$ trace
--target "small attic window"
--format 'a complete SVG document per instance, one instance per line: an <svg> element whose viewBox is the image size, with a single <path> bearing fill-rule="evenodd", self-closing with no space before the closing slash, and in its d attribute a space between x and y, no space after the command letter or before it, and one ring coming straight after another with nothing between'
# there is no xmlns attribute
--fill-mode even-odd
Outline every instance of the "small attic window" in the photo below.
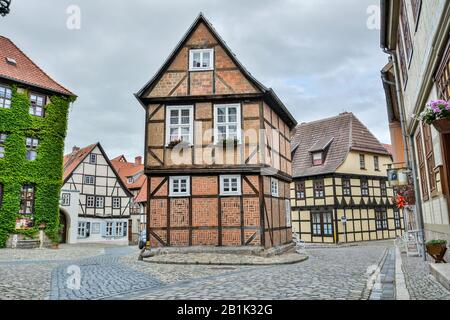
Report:
<svg viewBox="0 0 450 320"><path fill-rule="evenodd" d="M312 154L313 165L315 166L319 166L323 164L323 152L316 152Z"/></svg>
<svg viewBox="0 0 450 320"><path fill-rule="evenodd" d="M205 70L212 70L213 68L213 62L214 50L212 49L192 49L194 50L190 50L189 59L189 67L190 71Z"/></svg>
<svg viewBox="0 0 450 320"><path fill-rule="evenodd" d="M6 57L6 61L8 64L16 66L17 64L16 60L12 58L8 57Z"/></svg>

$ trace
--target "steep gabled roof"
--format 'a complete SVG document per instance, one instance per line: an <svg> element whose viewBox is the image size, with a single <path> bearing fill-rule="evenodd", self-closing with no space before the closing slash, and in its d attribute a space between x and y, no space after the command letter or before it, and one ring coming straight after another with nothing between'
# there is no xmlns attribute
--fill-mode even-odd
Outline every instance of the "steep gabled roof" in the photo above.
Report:
<svg viewBox="0 0 450 320"><path fill-rule="evenodd" d="M121 159L125 159L123 156L119 156L110 161L118 173L124 184L130 189L137 189L142 187L142 184L145 178L144 171L144 164L139 164L121 161ZM136 174L142 173L137 180L132 183L128 183L128 177L138 175Z"/></svg>
<svg viewBox="0 0 450 320"><path fill-rule="evenodd" d="M369 130L356 117L353 113L343 113L335 117L325 119L298 125L294 131L291 143L291 150L293 154L293 177L301 177L332 173L336 171L345 160L348 154L351 150L382 155L389 155L389 153L385 148ZM313 166L311 155L312 150L318 151L316 148L318 141L322 150L326 149L326 156L323 165L319 166Z"/></svg>
<svg viewBox="0 0 450 320"><path fill-rule="evenodd" d="M295 119L278 97L272 89L265 86L254 77L244 66L238 59L205 16L201 12L179 42L161 67L157 72L135 95L137 99L141 101L145 92L150 88L156 84L181 50L186 42L196 29L200 23L204 23L204 24L216 39L218 43L222 46L226 53L246 78L267 97L269 103L277 113L282 114L290 128L293 128L297 123Z"/></svg>
<svg viewBox="0 0 450 320"><path fill-rule="evenodd" d="M119 183L124 190L128 195L128 196L133 197L133 194L129 190L122 180L120 176L109 159L100 143L98 142L85 147L64 156L64 183L66 183L71 176L74 171L95 148L98 147L100 151L117 178Z"/></svg>
<svg viewBox="0 0 450 320"><path fill-rule="evenodd" d="M38 66L24 53L9 39L3 36L0 36L0 78L4 78L13 81L43 89L67 96L76 96L73 93L55 81ZM15 63L11 63L6 59L13 59Z"/></svg>

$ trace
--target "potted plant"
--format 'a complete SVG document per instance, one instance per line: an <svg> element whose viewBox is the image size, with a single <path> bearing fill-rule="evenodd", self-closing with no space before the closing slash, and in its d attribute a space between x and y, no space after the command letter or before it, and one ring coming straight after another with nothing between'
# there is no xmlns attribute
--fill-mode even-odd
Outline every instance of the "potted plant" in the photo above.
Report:
<svg viewBox="0 0 450 320"><path fill-rule="evenodd" d="M223 148L226 148L228 146L233 145L231 146L236 147L238 144L238 139L236 138L227 138L229 139L224 139L220 140L218 144L223 146Z"/></svg>
<svg viewBox="0 0 450 320"><path fill-rule="evenodd" d="M447 241L438 239L436 240L432 240L427 242L426 245L426 249L428 254L434 258L436 263L444 262L445 264L445 260L443 258L447 250Z"/></svg>
<svg viewBox="0 0 450 320"><path fill-rule="evenodd" d="M432 124L435 128L435 129L441 133L450 133L450 105L447 101L443 100L436 100L428 103L425 110L420 114L420 119L428 124Z"/></svg>

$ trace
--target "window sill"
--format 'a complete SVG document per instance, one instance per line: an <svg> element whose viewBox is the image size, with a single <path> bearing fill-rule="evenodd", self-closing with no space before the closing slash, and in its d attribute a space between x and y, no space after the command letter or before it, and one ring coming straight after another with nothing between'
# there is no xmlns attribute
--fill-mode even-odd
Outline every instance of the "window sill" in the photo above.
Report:
<svg viewBox="0 0 450 320"><path fill-rule="evenodd" d="M207 68L189 68L189 71L192 72L197 72L208 71L212 71L215 69L211 67Z"/></svg>
<svg viewBox="0 0 450 320"><path fill-rule="evenodd" d="M229 197L242 196L242 193L220 193L220 196L225 197Z"/></svg>
<svg viewBox="0 0 450 320"><path fill-rule="evenodd" d="M169 194L169 197L181 198L184 197L189 197L192 195L188 194Z"/></svg>

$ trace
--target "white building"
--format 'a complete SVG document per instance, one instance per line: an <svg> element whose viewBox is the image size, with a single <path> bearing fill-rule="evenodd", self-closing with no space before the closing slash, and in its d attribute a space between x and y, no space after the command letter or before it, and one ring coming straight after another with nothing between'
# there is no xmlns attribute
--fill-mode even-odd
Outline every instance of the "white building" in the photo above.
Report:
<svg viewBox="0 0 450 320"><path fill-rule="evenodd" d="M61 223L64 227L61 234L63 242L72 243L111 243L128 245L128 240L130 209L130 202L133 196L122 181L106 155L99 142L81 149L74 146L72 153L64 157L64 182L61 192L61 200L60 205L61 213L60 217Z"/></svg>

